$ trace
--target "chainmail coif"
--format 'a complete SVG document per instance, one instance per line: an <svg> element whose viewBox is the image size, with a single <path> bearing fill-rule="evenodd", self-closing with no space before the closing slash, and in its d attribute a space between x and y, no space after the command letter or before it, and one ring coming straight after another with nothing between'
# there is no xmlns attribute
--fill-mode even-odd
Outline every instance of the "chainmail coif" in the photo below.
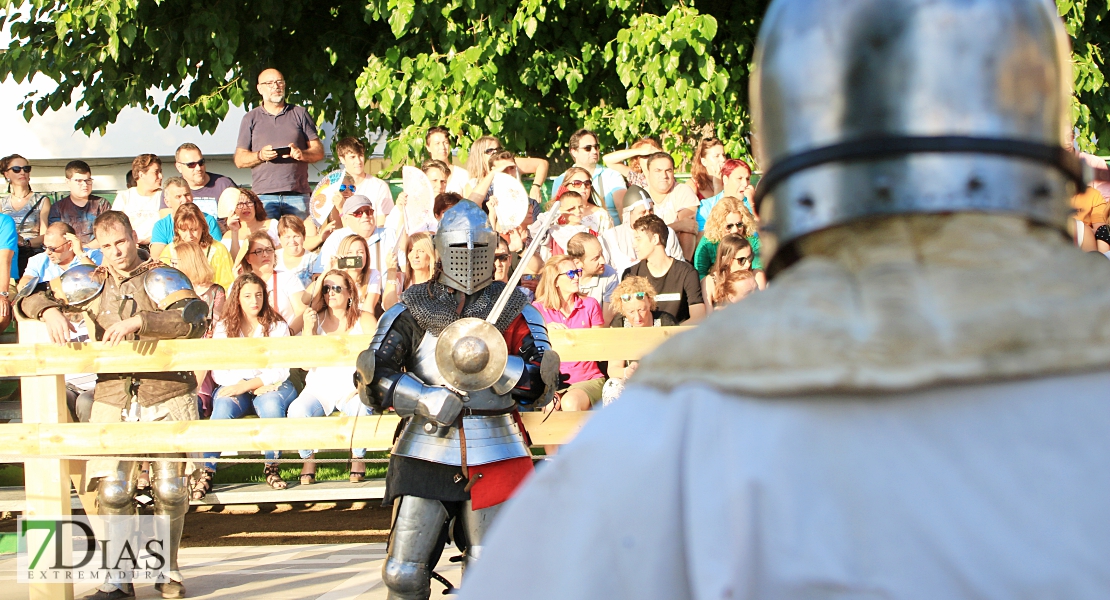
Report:
<svg viewBox="0 0 1110 600"><path fill-rule="evenodd" d="M503 282L495 282L472 295L468 298L461 315L457 314L458 298L451 293L456 290L434 281L429 281L411 287L403 292L401 301L420 326L437 337L444 329L461 318L471 317L485 320L505 286ZM494 326L503 333L519 315L528 302L527 298L519 289L515 289Z"/></svg>

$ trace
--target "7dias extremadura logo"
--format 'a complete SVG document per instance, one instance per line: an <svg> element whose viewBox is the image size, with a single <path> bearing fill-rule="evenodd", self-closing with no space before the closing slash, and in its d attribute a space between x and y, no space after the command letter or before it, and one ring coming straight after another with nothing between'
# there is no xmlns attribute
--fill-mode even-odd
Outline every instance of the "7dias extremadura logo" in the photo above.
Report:
<svg viewBox="0 0 1110 600"><path fill-rule="evenodd" d="M68 515L52 516L20 517L18 523L17 582L22 583L89 581L140 582L157 580L169 571L170 541L170 520L168 516L98 516Z"/></svg>

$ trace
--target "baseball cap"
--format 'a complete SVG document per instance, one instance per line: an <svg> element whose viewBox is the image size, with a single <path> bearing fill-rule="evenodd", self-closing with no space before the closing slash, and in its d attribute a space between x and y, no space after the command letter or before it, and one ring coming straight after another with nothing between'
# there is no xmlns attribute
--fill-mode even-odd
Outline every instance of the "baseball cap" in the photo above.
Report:
<svg viewBox="0 0 1110 600"><path fill-rule="evenodd" d="M349 197L344 203L342 214L344 216L352 214L363 207L370 207L373 211L373 205L370 199L364 195L356 194Z"/></svg>

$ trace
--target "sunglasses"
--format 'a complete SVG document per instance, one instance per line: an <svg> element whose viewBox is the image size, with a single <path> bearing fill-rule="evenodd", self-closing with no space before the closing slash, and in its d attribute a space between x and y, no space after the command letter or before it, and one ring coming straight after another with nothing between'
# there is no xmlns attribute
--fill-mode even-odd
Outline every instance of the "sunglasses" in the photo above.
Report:
<svg viewBox="0 0 1110 600"><path fill-rule="evenodd" d="M495 261L499 262L508 261L509 259L509 254L495 254L494 259L495 257Z"/></svg>
<svg viewBox="0 0 1110 600"><path fill-rule="evenodd" d="M491 155L498 152L502 151L502 147L491 147L493 148L488 148L483 151L487 155Z"/></svg>
<svg viewBox="0 0 1110 600"><path fill-rule="evenodd" d="M63 244L56 247L51 247L44 244L43 249L48 253L54 254L55 253L59 253L68 246L71 244L68 241Z"/></svg>
<svg viewBox="0 0 1110 600"><path fill-rule="evenodd" d="M744 266L748 265L751 261L752 257L750 256L738 256L734 259L739 265Z"/></svg>
<svg viewBox="0 0 1110 600"><path fill-rule="evenodd" d="M583 272L583 269L574 269L561 274L565 274L569 279L573 280L577 278L582 276Z"/></svg>
<svg viewBox="0 0 1110 600"><path fill-rule="evenodd" d="M587 145L579 146L579 150L585 151L589 152L595 150L599 150L600 146L597 144L593 144L595 145Z"/></svg>
<svg viewBox="0 0 1110 600"><path fill-rule="evenodd" d="M23 172L30 173L33 167L29 165L27 166L13 166L8 169L15 173L19 173Z"/></svg>
<svg viewBox="0 0 1110 600"><path fill-rule="evenodd" d="M339 285L332 285L324 284L321 288L324 295L331 293L340 294L346 292L345 286Z"/></svg>
<svg viewBox="0 0 1110 600"><path fill-rule="evenodd" d="M373 210L368 208L363 208L350 213L353 216L358 217L369 216L373 214Z"/></svg>
<svg viewBox="0 0 1110 600"><path fill-rule="evenodd" d="M182 162L178 163L185 166L190 169L194 169L198 166L203 166L206 164L203 158L196 161L190 162Z"/></svg>
<svg viewBox="0 0 1110 600"><path fill-rule="evenodd" d="M356 187L354 185L342 184L341 184L339 188L340 193L341 192L352 192L356 191Z"/></svg>
<svg viewBox="0 0 1110 600"><path fill-rule="evenodd" d="M579 188L592 187L592 180L580 180L576 181L567 182L567 187L572 188Z"/></svg>
<svg viewBox="0 0 1110 600"><path fill-rule="evenodd" d="M621 300L626 302L634 300L643 300L646 296L646 292L637 292L633 293L629 293L620 295Z"/></svg>
<svg viewBox="0 0 1110 600"><path fill-rule="evenodd" d="M731 231L735 230L739 230L741 226L741 223L726 223L725 226L726 230Z"/></svg>
<svg viewBox="0 0 1110 600"><path fill-rule="evenodd" d="M524 274L520 277L522 281L534 281L538 280L541 276L537 274Z"/></svg>

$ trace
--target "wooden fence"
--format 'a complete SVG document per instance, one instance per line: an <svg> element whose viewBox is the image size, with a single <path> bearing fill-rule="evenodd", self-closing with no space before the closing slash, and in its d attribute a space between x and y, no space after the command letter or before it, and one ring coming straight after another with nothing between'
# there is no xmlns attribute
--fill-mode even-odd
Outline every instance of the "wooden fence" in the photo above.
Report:
<svg viewBox="0 0 1110 600"><path fill-rule="evenodd" d="M294 448L337 448L364 447L371 450L389 450L398 418L392 415L314 419L260 419L149 423L71 423L65 399L64 374L290 367L305 368L353 364L358 354L370 344L371 336L315 336L263 339L179 340L123 343L111 348L98 343L49 344L44 325L35 321L20 322L19 344L0 346L0 375L21 377L22 424L0 424L0 454L23 457L25 464L26 515L67 515L71 512L70 485L84 491L84 462L41 457L177 452L286 450ZM552 344L564 360L588 360L637 359L687 327L568 330L552 330ZM536 445L565 444L581 427L590 413L555 413L545 420L541 413L521 414L527 429ZM30 599L73 600L73 584L30 584ZM90 512L87 495L81 500Z"/></svg>

